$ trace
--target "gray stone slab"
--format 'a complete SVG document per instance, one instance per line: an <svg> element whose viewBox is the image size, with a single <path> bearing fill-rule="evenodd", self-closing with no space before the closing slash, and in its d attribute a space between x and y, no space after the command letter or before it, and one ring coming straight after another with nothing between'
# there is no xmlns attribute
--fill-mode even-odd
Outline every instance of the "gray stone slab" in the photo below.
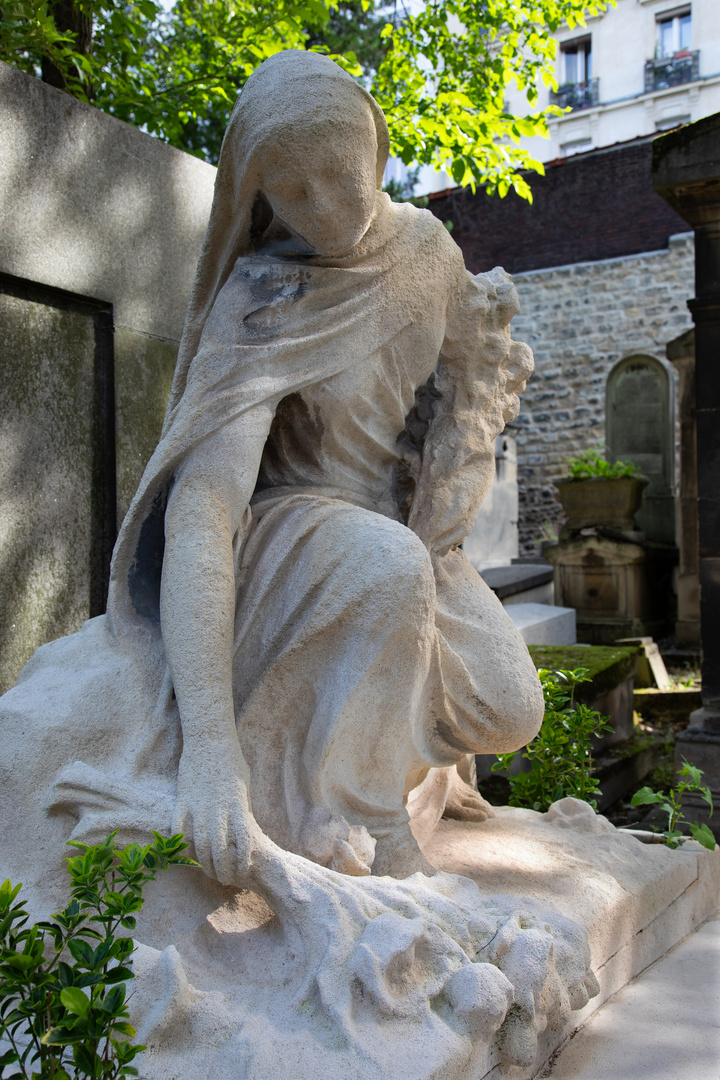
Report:
<svg viewBox="0 0 720 1080"><path fill-rule="evenodd" d="M554 571L552 565L524 564L494 567L485 569L480 572L483 579L498 597L503 600L512 595L545 585L553 581Z"/></svg>
<svg viewBox="0 0 720 1080"><path fill-rule="evenodd" d="M561 836L549 838L547 825L560 819L559 809L544 816L525 809L495 807L495 817L478 825L443 820L428 849L439 867L472 876L484 897L502 889L558 911L581 923L588 930L593 967L601 992L573 1015L563 1032L549 1026L539 1037L541 1050L533 1066L513 1072L513 1080L538 1080L547 1075L546 1066L562 1043L600 1011L601 1006L701 925L717 909L720 883L720 849L711 854L693 841L674 851L661 844L646 845L616 829L574 800L565 800L554 807L570 807L577 815L574 828L562 826ZM692 1018L692 1011L683 1012L676 995L664 1002L661 1025L639 1020L623 1025L624 1038L616 1038L618 1028L611 1023L608 1044L615 1042L617 1071L549 1073L554 1080L717 1080L718 1073L696 1072L689 1068L659 1073L630 1071L634 1052L639 1064L655 1033L671 1051L676 1040L675 1061L693 1062L693 1027L674 1029L672 1016ZM507 1074L499 1067L472 1075L480 1080L498 1080ZM712 1014L710 1007L698 1013L705 1024ZM586 823L587 832L581 835L577 830L579 816ZM631 1052L623 1063L623 1044ZM565 1045L573 1047L579 1035ZM652 1006L645 1015L652 1017Z"/></svg>
<svg viewBox="0 0 720 1080"><path fill-rule="evenodd" d="M113 303L115 324L158 337L179 340L211 204L216 168L0 62L0 271Z"/></svg>
<svg viewBox="0 0 720 1080"><path fill-rule="evenodd" d="M92 612L93 487L93 429L95 330L92 315L0 293L0 321L4 329L0 341L0 500L0 693L11 687L17 674L40 644L78 629Z"/></svg>
<svg viewBox="0 0 720 1080"><path fill-rule="evenodd" d="M720 1074L720 914L716 914L693 934L656 962L606 1002L559 1052L552 1064L540 1076L560 1080L716 1080Z"/></svg>
<svg viewBox="0 0 720 1080"><path fill-rule="evenodd" d="M576 643L576 622L574 609L534 603L522 603L508 606L507 610L527 645L567 645Z"/></svg>

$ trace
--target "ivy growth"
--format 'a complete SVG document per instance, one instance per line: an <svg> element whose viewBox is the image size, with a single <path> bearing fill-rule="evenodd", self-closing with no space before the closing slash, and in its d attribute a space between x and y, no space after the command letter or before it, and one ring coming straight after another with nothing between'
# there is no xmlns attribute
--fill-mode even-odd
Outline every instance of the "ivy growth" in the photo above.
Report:
<svg viewBox="0 0 720 1080"><path fill-rule="evenodd" d="M101 845L69 844L81 852L66 859L72 883L70 903L50 920L30 925L24 901L17 898L22 887L7 880L0 886L0 1076L8 1080L68 1080L72 1077L111 1080L139 1075L132 1061L146 1047L129 1042L136 1034L128 1019L126 985L134 976L132 965L133 940L120 931L135 929L136 915L143 907L143 888L159 871L173 865L199 865L181 854L186 847L181 833L166 839L154 832L154 843L143 846L132 844L116 850L114 831Z"/></svg>
<svg viewBox="0 0 720 1080"><path fill-rule="evenodd" d="M581 799L597 809L596 797L601 793L593 772L592 737L612 728L607 719L588 706L574 703L574 690L579 683L590 681L587 669L580 667L571 671L542 669L538 672L544 696L545 712L539 733L522 752L522 757L530 762L530 770L509 778L511 792L508 805L546 812L552 803L565 797ZM516 753L501 754L491 768L493 772L509 770Z"/></svg>

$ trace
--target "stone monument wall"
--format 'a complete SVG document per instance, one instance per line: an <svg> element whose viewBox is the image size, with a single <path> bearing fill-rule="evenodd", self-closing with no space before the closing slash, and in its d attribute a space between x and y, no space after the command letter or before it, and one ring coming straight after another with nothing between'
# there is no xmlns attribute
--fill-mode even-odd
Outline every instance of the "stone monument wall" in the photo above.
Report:
<svg viewBox="0 0 720 1080"><path fill-rule="evenodd" d="M692 325L685 301L693 295L693 238L682 218L655 193L651 179L652 136L550 162L543 177L529 174L534 200L530 204L510 192L504 200L462 188L431 198L430 208L440 219L453 221L453 235L463 251L467 267L475 274L500 263L516 280L522 310L513 322L513 335L527 341L535 351L536 370L522 398L523 411L514 428L518 451L520 553L536 555L540 540L557 528L561 515L551 480L562 474L564 459L604 438L606 380L614 364L636 354L664 361L666 344Z"/></svg>
<svg viewBox="0 0 720 1080"><path fill-rule="evenodd" d="M667 343L692 326L685 300L693 294L694 245L691 233L672 236L666 249L644 254L533 271L515 276L521 308L513 323L514 336L529 343L534 350L536 369L521 400L522 411L513 426L518 448L519 522L521 553L529 555L537 553L539 541L559 526L563 516L552 481L563 474L565 459L605 438L606 383L612 367L626 356L649 356L662 361Z"/></svg>
<svg viewBox="0 0 720 1080"><path fill-rule="evenodd" d="M12 685L19 670L39 644L78 629L85 619L104 610L108 566L116 532L159 435L185 312L212 199L215 169L0 62L0 530L0 692Z"/></svg>

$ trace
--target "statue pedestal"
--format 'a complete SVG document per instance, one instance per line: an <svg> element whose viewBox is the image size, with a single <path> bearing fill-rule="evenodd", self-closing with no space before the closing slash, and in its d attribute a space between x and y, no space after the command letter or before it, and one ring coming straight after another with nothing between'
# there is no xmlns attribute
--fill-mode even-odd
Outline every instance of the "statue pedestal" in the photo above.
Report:
<svg viewBox="0 0 720 1080"><path fill-rule="evenodd" d="M538 1053L531 1067L511 1072L513 1080L529 1080L540 1073L546 1061L570 1033L582 1025L612 995L689 934L716 909L720 878L720 847L711 853L693 841L674 851L661 844L646 845L616 829L601 817L580 814L573 828L572 819L550 818L534 811L496 807L495 817L479 825L443 820L425 852L440 868L473 877L484 898L503 892L532 899L537 905L568 915L588 930L593 966L601 991L581 1010L572 1013L564 1030L546 1030L539 1038ZM469 1071L467 1080L498 1080L506 1074L499 1064L486 1073Z"/></svg>
<svg viewBox="0 0 720 1080"><path fill-rule="evenodd" d="M344 957L343 936L352 930L344 918L331 926L326 905L317 898L310 905L315 934L303 957L260 898L249 892L215 897L220 907L206 915L209 895L200 877L184 871L158 879L138 926L137 980L130 1006L140 1039L149 1049L139 1060L141 1071L155 1080L270 1080L286 1074L296 1080L438 1080L528 1080L537 1076L558 1046L608 998L698 926L716 907L720 878L720 850L712 854L693 842L678 850L643 844L596 816L586 804L567 799L545 813L498 807L495 817L481 824L444 820L423 850L441 870L474 879L481 894L472 901L480 914L510 912L498 934L497 958L514 986L514 1004L503 1027L490 1016L498 987L476 989L462 1002L457 987L451 995L453 1009L469 1014L486 992L474 1033L461 1033L441 993L431 1008L414 1008L410 968L392 962L376 986L377 964L390 946L383 945L387 915L373 915L381 891L407 897L434 880L438 905L459 878L414 876L403 883L374 878L333 880L348 900L341 904L346 915L359 903L371 918L363 937L371 948L375 974ZM544 983L542 930L555 930L555 964L568 949L556 932L562 918L574 920L587 934L600 993L572 1013L541 1006L557 989L557 983ZM308 978L302 994L292 995L294 966L307 971L318 948L331 958L318 983ZM515 1023L536 997L535 1032ZM529 936L512 958L520 937L505 933L512 923ZM423 969L422 941L406 961ZM300 908L311 899L303 885L295 899ZM414 926L410 906L398 925ZM333 980L331 998L323 994L329 975ZM169 923L169 911L179 912L174 929ZM492 975L487 963L469 965ZM338 1025L344 1001L346 1026Z"/></svg>
<svg viewBox="0 0 720 1080"><path fill-rule="evenodd" d="M577 640L591 644L611 644L622 638L643 636L662 637L673 625L667 598L672 596L671 579L678 552L672 545L651 543L638 539L624 539L619 532L613 537L603 534L603 529L588 529L585 536L579 533L543 548L544 555L555 568L555 603L577 609Z"/></svg>

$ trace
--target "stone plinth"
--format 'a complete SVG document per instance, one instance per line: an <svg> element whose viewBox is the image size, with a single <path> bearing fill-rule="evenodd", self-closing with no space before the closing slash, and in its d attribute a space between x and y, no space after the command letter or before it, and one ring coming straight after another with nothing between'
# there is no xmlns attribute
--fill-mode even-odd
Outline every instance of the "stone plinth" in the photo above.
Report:
<svg viewBox="0 0 720 1080"><path fill-rule="evenodd" d="M573 645L576 641L575 611L571 608L531 602L523 602L507 606L508 613L528 645Z"/></svg>
<svg viewBox="0 0 720 1080"><path fill-rule="evenodd" d="M295 1080L438 1080L529 1080L538 1076L557 1047L607 999L699 925L716 908L720 877L720 850L712 854L693 842L674 852L661 845L646 845L616 829L584 803L566 798L542 815L529 810L495 808L495 817L480 824L444 820L422 849L444 874L429 879L419 873L401 884L386 878L349 879L306 864L292 905L275 913L258 894L210 885L200 872L181 867L159 877L148 893L134 936L140 943L135 961L137 975L129 1005L139 1039L149 1048L139 1060L140 1073L158 1080L272 1080L286 1075ZM533 934L540 957L543 934L527 927L575 925L588 934L591 967L600 989L583 1007L557 1012L540 1006L542 979L536 986L532 955L526 953L521 967L513 968L511 939L492 963L468 965L490 975L499 966L511 977L515 1005L504 1025L492 1019L492 999L485 1000L487 1033L470 1035L454 1017L438 979L431 1010L414 1000L410 966L421 983L433 973L422 964L422 940L404 968L377 970L364 962L373 955L379 964L398 927L416 928L415 902L429 888L451 903L473 904L480 919L493 912L506 929L517 923L517 934ZM536 1037L513 1038L513 1026L534 995L538 996ZM338 889L354 900L338 923L331 918ZM403 915L383 914L381 899L392 894L407 907ZM58 899L35 889L31 906L35 916ZM450 994L457 1016L467 1013L457 985ZM357 948L354 941L358 911L368 923ZM307 971L322 963L316 979ZM565 946L556 938L556 959Z"/></svg>
<svg viewBox="0 0 720 1080"><path fill-rule="evenodd" d="M671 573L676 554L674 546L653 544L634 539L612 538L599 529L544 547L544 555L555 566L555 589L556 603L576 608L579 639L590 644L610 644L622 638L645 636L660 637L668 627L667 599L671 594Z"/></svg>
<svg viewBox="0 0 720 1080"><path fill-rule="evenodd" d="M526 564L516 563L511 565L497 566L481 570L483 579L505 606L524 603L553 604L554 598L553 569L547 564Z"/></svg>
<svg viewBox="0 0 720 1080"><path fill-rule="evenodd" d="M566 1032L547 1030L540 1038L540 1049L532 1066L513 1074L513 1080L529 1080L540 1075L545 1062L566 1036L597 1011L601 1004L703 922L716 909L720 879L720 848L711 854L692 841L674 852L662 845L643 845L574 800L565 800L543 815L527 810L495 807L495 817L480 825L443 821L427 850L438 866L473 877L484 897L505 890L571 916L588 930L593 968L600 984L600 993L572 1017ZM485 1073L478 1071L467 1074L475 1080L497 1080L505 1074L497 1067ZM569 811L578 817L564 816Z"/></svg>

